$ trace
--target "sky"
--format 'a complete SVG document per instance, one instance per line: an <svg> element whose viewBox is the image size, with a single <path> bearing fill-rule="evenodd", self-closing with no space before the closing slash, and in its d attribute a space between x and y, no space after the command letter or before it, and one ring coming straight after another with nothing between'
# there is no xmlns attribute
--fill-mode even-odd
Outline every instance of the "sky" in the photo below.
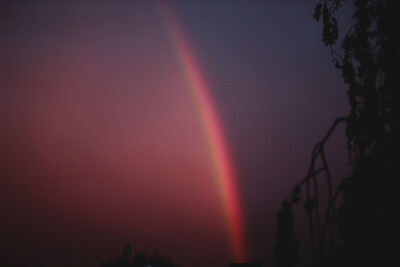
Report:
<svg viewBox="0 0 400 267"><path fill-rule="evenodd" d="M306 176L314 145L325 135L335 118L346 115L349 110L345 86L340 75L331 62L329 49L322 44L322 25L312 19L315 1L255 1L1 1L0 6L0 229L1 261L7 265L24 266L97 266L98 262L120 257L125 243L132 243L138 251L151 253L155 248L181 266L224 266L236 260L258 261L272 267L272 254L276 231L276 215L282 200L290 194L294 185ZM326 152L335 184L349 173L344 125L340 125L328 142ZM307 259L308 237L302 208L298 206L296 226L303 259ZM228 174L218 174L224 161ZM345 10L341 22L350 14Z"/></svg>

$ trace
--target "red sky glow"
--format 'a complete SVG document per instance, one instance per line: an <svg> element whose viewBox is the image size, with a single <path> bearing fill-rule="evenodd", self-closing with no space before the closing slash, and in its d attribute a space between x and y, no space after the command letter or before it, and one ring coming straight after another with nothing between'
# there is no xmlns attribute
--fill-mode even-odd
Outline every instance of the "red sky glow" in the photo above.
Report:
<svg viewBox="0 0 400 267"><path fill-rule="evenodd" d="M152 253L155 249L183 267L226 266L229 262L247 260L268 262L274 240L275 214L282 198L290 192L292 184L304 175L312 147L337 115L342 115L347 109L339 77L330 65L329 55L320 42L318 26L311 27L313 6L302 8L310 12L305 17L296 6L289 8L295 25L304 27L304 38L295 34L299 31L284 23L277 26L284 7L276 3L243 5L239 0L228 6L218 1L214 4L171 1L166 17L159 1L3 1L0 5L0 234L1 264L20 266L98 266L98 262L113 259L121 255L125 242L133 243L138 251ZM333 167L346 165L344 137L332 145ZM316 59L303 60L311 51L316 54ZM319 91L323 84L329 84L324 92ZM292 37L299 41L294 47Z"/></svg>

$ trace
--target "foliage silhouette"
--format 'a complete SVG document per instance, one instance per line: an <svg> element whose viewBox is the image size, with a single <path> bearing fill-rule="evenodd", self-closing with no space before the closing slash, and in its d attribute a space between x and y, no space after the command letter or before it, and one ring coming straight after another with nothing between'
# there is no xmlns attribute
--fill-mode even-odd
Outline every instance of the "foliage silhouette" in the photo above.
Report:
<svg viewBox="0 0 400 267"><path fill-rule="evenodd" d="M122 256L114 260L108 260L110 261L100 263L100 267L145 267L149 266L156 267L180 267L176 265L168 258L163 257L156 249L153 256L148 257L143 253L136 253L136 249L132 259L130 259L131 251L131 245L127 244L122 254Z"/></svg>
<svg viewBox="0 0 400 267"><path fill-rule="evenodd" d="M400 19L394 0L355 0L353 4L355 8L354 16L355 22L338 46L339 30L336 15L342 6L343 0L323 0L316 5L313 16L316 21L323 20L322 41L330 50L335 67L342 72L343 79L349 88L347 92L351 109L347 118L339 120L347 122L346 135L348 144L349 162L353 168L352 176L342 180L334 194L330 185L330 175L323 149L324 142L320 142L314 150L311 165L307 177L295 187L293 195L285 200L289 207L299 201L300 186L306 184L307 189L304 204L309 217L311 242L313 251L312 266L400 266L397 254L400 249L400 218L399 214L400 198L399 116L400 54L400 37L395 25L399 25ZM325 219L322 223L318 212L317 185L316 174L324 170L328 181L328 202ZM283 243L280 232L281 224L278 213L278 231L274 257L279 266L291 266L299 260L289 247L290 242L286 241L287 250L285 255L278 244ZM322 157L323 169L315 171L315 159L318 153ZM330 248L326 249L326 236L329 223L331 227ZM333 243L335 232L335 223L342 242ZM334 209L338 195L342 195L342 204L338 210ZM314 195L310 195L310 183L313 183ZM289 256L292 260L284 258ZM328 133L324 141L329 137Z"/></svg>

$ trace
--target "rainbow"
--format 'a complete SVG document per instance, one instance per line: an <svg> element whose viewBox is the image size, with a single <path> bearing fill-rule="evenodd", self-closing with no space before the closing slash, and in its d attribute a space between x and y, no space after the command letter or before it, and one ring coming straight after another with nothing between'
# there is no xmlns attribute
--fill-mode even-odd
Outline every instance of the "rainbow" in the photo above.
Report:
<svg viewBox="0 0 400 267"><path fill-rule="evenodd" d="M180 66L188 89L190 93L203 130L203 134L207 144L207 148L212 164L212 168L225 213L234 261L239 262L245 261L243 225L242 218L242 212L234 172L225 139L215 108L209 93L209 88L199 68L188 42L183 36L183 32L178 23L170 8L164 5L160 9L173 47L178 57Z"/></svg>

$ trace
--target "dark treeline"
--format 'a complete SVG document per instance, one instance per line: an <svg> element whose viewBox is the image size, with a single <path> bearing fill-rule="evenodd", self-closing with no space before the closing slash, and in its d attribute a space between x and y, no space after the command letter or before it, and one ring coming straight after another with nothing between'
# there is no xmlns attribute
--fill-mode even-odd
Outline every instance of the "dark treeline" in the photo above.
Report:
<svg viewBox="0 0 400 267"><path fill-rule="evenodd" d="M136 248L134 253L132 253L131 246L130 244L127 244L122 254L122 256L115 259L100 263L100 267L149 267L147 266L156 267L180 267L174 264L170 259L163 256L155 249L154 254L148 257L145 253L136 253Z"/></svg>

